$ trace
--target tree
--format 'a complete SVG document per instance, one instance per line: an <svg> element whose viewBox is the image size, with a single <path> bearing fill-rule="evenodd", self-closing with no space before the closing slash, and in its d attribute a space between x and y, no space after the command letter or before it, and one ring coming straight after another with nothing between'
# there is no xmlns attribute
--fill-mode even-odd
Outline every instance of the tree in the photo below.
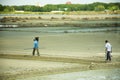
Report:
<svg viewBox="0 0 120 80"><path fill-rule="evenodd" d="M4 8L0 3L0 11L3 11L4 9Z"/></svg>
<svg viewBox="0 0 120 80"><path fill-rule="evenodd" d="M14 7L10 6L5 6L4 10L2 11L7 12L14 12L15 11Z"/></svg>
<svg viewBox="0 0 120 80"><path fill-rule="evenodd" d="M99 5L95 7L95 11L104 11L105 9L106 8L102 5Z"/></svg>
<svg viewBox="0 0 120 80"><path fill-rule="evenodd" d="M31 11L32 10L30 5L26 5L28 6L24 6L24 10L27 11Z"/></svg>
<svg viewBox="0 0 120 80"><path fill-rule="evenodd" d="M15 6L4 6L0 4L0 11L11 12L15 10L31 11L34 12L43 12L58 11L104 11L105 9L112 10L112 11L119 10L120 8L120 3L110 3L106 4L108 3L94 2L96 3L86 4L59 4L55 5L51 4L48 4L42 7L40 7L33 5L29 5Z"/></svg>
<svg viewBox="0 0 120 80"><path fill-rule="evenodd" d="M112 11L119 10L119 6L115 5L111 6L109 6L108 9Z"/></svg>

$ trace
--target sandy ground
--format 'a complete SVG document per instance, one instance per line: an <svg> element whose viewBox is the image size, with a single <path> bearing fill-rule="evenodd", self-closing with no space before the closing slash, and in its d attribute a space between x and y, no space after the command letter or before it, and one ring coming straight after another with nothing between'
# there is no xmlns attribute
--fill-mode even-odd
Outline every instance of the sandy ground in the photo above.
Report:
<svg viewBox="0 0 120 80"><path fill-rule="evenodd" d="M0 60L0 79L3 80L10 80L25 79L29 77L34 77L38 76L49 75L61 73L76 72L89 70L104 69L113 69L120 68L120 56L114 56L112 59L114 60L111 62L107 62L107 64L104 60L104 57L90 57L79 59L81 58L71 57L56 57L40 56L35 56L23 55L1 54L0 57L1 57ZM40 77L37 78L40 79Z"/></svg>
<svg viewBox="0 0 120 80"><path fill-rule="evenodd" d="M64 33L46 33L36 32L37 28L29 28L28 27L26 31L19 31L19 27L18 30L11 30L13 31L8 30L4 31L0 30L0 76L0 80L9 80L24 79L30 77L54 74L62 73L77 72L85 70L106 69L113 69L120 68L120 44L120 33L112 31L114 32L109 31L103 32L94 32ZM113 47L112 60L112 62L105 63L104 44L105 39L109 40ZM40 40L39 44L40 48L39 50L40 52L40 56L32 56L33 39L35 36L39 36ZM72 20L67 19L63 22L56 21L56 19L52 19L52 24L56 23L55 27L57 23L59 23L65 26L65 25L69 26L68 22L69 23L72 23L72 26L80 26L79 23L84 23L86 25L87 21L82 20L82 22L76 21L71 21L74 20L75 19L69 19ZM49 26L51 23L51 19L47 20L46 19L38 20L35 23L36 19L32 20L27 20L31 22L28 24L26 20L25 23L22 21L22 24L27 25L27 26L32 25L32 26L38 24L43 26L47 23L50 23L46 25ZM119 24L119 20L114 20L110 20L106 21L105 24L109 24L108 26L106 25L107 28L109 25L114 26L116 26L116 23ZM4 23L0 23L1 24L12 24L16 23L20 25L21 21L13 22L15 21L8 21ZM88 22L93 26L91 23L95 23L96 25L94 26L98 25L96 20L95 22L94 20ZM104 23L102 19L101 21L100 19L99 24ZM49 27L43 27L45 28L41 28L41 30L47 29ZM86 19L86 16L82 16L85 17L82 19ZM110 22L114 24L114 25L111 25L110 23ZM32 21L33 21L35 22L33 24ZM94 19L96 18L94 15ZM33 30L33 32L31 31L29 30ZM89 25L88 23L87 26Z"/></svg>
<svg viewBox="0 0 120 80"><path fill-rule="evenodd" d="M26 60L21 60L5 59L0 59L1 64L0 67L1 80L5 80L10 78L11 80L11 78L14 79L16 77L23 77L34 76L39 74L40 75L48 74L52 74L56 72L62 72L64 70L69 69L76 68L80 66L82 67L85 65L75 64L77 63L72 63L56 62L52 62L42 61Z"/></svg>
<svg viewBox="0 0 120 80"><path fill-rule="evenodd" d="M56 56L58 57L48 56L33 56L25 55L5 54L1 54L0 57L1 57L0 60L0 79L3 80L20 80L24 79L25 80L37 79L43 79L43 80L45 79L39 76L44 76L56 74L64 73L79 72L88 70L105 69L113 69L120 68L120 56L116 56L112 57L112 62L105 62L104 57L87 57L83 58L77 57L62 57ZM55 80L54 75L52 80ZM61 77L64 79L65 76ZM48 77L49 80L49 76Z"/></svg>

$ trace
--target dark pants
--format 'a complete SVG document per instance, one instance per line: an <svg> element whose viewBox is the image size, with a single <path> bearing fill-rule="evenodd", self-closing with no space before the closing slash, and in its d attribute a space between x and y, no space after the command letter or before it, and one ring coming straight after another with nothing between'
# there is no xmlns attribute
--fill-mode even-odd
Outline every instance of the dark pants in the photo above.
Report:
<svg viewBox="0 0 120 80"><path fill-rule="evenodd" d="M39 56L39 49L37 48L33 48L33 54L32 52L33 56L35 55L35 51L37 51L37 55Z"/></svg>
<svg viewBox="0 0 120 80"><path fill-rule="evenodd" d="M107 51L106 57L106 61L107 60L111 61L111 56L110 51Z"/></svg>

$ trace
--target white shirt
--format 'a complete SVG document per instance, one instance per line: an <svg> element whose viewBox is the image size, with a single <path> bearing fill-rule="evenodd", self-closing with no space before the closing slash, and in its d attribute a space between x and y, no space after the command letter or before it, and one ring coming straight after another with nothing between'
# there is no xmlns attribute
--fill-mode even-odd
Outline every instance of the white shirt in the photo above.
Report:
<svg viewBox="0 0 120 80"><path fill-rule="evenodd" d="M112 47L110 43L106 43L105 46L106 49L107 47L107 51L111 51L112 49Z"/></svg>

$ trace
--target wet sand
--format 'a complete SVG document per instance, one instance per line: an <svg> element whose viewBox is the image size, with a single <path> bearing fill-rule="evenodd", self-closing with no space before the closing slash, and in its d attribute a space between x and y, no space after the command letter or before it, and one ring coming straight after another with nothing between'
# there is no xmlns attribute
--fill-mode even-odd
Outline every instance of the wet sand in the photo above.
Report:
<svg viewBox="0 0 120 80"><path fill-rule="evenodd" d="M33 39L36 36L40 37L40 41L39 43L40 49L40 54L42 55L59 56L71 56L82 57L99 56L104 56L104 47L105 43L104 42L106 39L109 40L113 47L113 54L111 55L119 55L120 49L120 35L118 31L118 33L112 32L94 32L76 33L47 33L31 32L13 31L1 31L0 34L1 35L0 40L1 44L0 42L1 49L0 47L0 53L5 54L11 54L9 53L15 54L28 55L32 55Z"/></svg>
<svg viewBox="0 0 120 80"><path fill-rule="evenodd" d="M87 71L75 72L68 73L58 74L43 76L39 76L23 79L16 79L19 80L33 80L37 79L40 80L38 79L43 80L119 80L120 78L119 73L120 75L120 69L108 69L104 70L106 69L103 69L99 70L91 70Z"/></svg>

